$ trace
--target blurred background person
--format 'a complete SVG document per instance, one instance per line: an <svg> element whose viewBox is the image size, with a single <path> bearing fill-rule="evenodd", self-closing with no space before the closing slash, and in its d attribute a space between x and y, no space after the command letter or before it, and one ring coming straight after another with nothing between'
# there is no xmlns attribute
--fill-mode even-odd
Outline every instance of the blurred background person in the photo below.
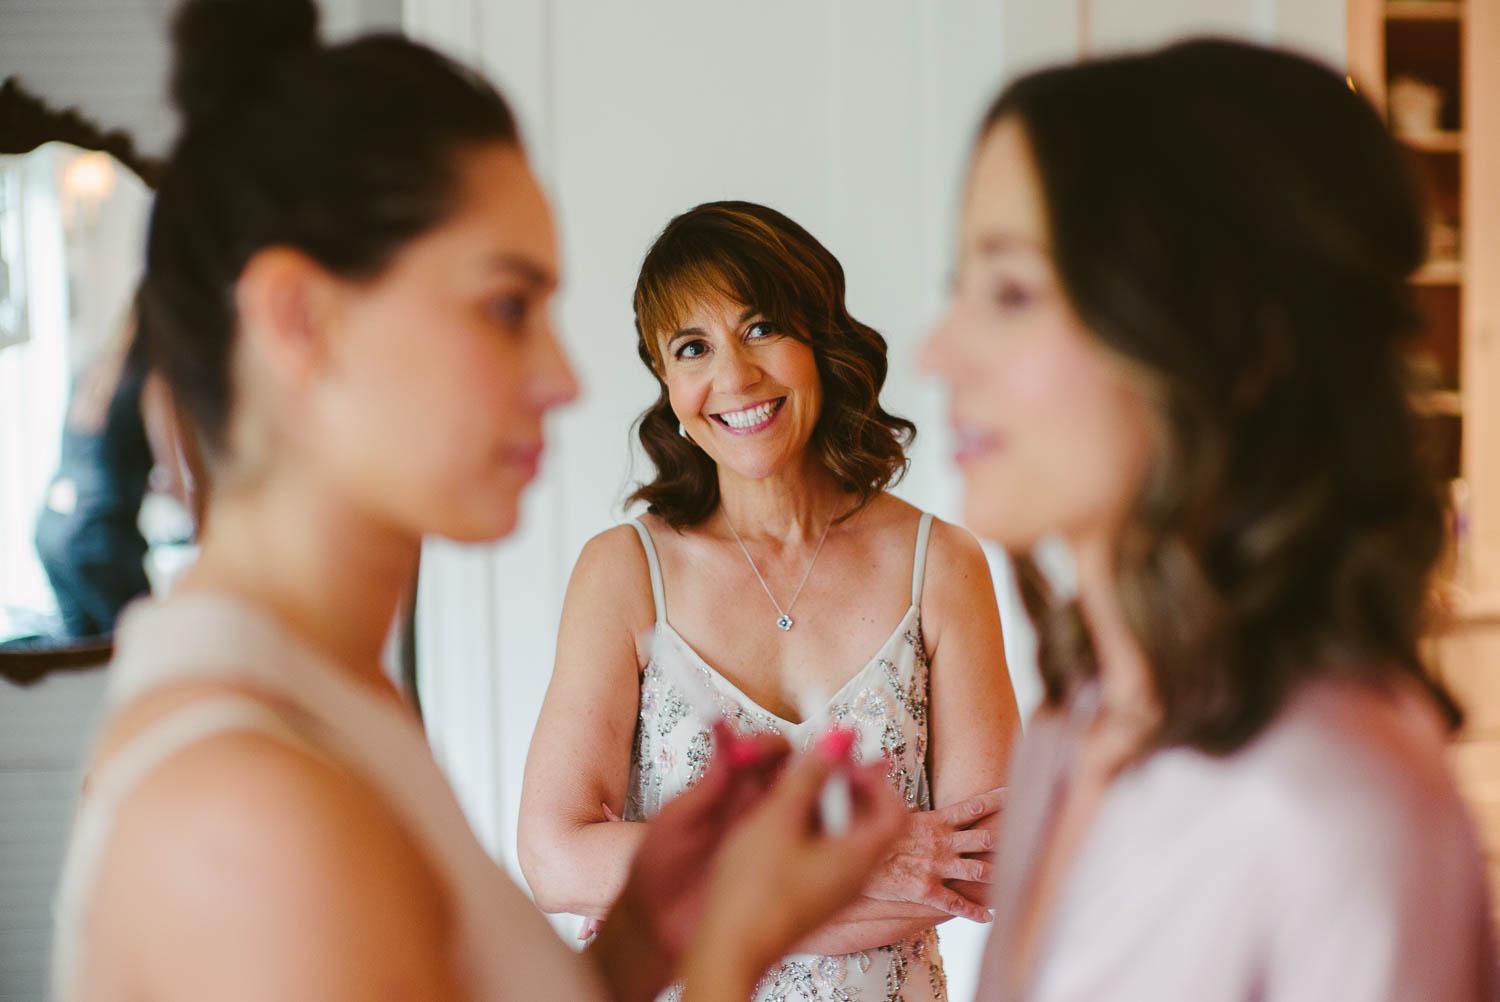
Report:
<svg viewBox="0 0 1500 1002"><path fill-rule="evenodd" d="M1495 958L1484 875L1473 827L1444 764L1445 740L1459 717L1417 649L1434 565L1444 544L1440 491L1421 453L1402 355L1416 324L1408 278L1425 257L1423 218L1408 165L1375 112L1332 71L1300 57L1229 41L1198 41L1026 75L1006 89L988 112L968 175L952 309L925 346L925 363L948 383L968 524L1013 552L1040 637L1045 698L1017 754L999 854L995 920L979 993L984 1000L1310 1000L1468 1002L1496 997ZM1051 588L1028 554L1048 536L1061 537L1074 557L1076 589Z"/></svg>
<svg viewBox="0 0 1500 1002"><path fill-rule="evenodd" d="M82 372L72 391L62 435L59 466L36 522L36 547L56 598L68 640L109 636L124 605L152 589L144 564L149 545L139 526L142 504L149 488L173 496L186 512L195 510L188 456L197 452L179 432L170 392L161 376L150 371L146 358L146 339L138 333L137 315L133 310L106 351Z"/></svg>

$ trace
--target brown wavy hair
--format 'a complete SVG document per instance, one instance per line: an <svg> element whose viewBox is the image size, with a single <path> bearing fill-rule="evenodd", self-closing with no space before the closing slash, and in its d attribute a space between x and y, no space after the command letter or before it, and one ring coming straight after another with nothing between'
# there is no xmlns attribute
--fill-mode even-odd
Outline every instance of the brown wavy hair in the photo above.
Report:
<svg viewBox="0 0 1500 1002"><path fill-rule="evenodd" d="M633 298L639 357L658 381L659 396L636 422L637 436L656 469L656 478L639 486L627 500L646 502L648 510L678 530L704 521L720 502L714 460L689 440L680 436L662 375L661 336L678 329L687 313L703 299L725 297L754 310L812 348L823 391L823 405L809 445L845 490L856 496L857 503L845 518L901 479L908 466L906 451L915 435L914 423L883 410L878 399L888 370L886 341L876 330L852 318L845 305L845 273L836 258L800 225L771 208L739 200L702 204L672 219L647 252Z"/></svg>
<svg viewBox="0 0 1500 1002"><path fill-rule="evenodd" d="M1000 95L985 118L980 140L1001 120L1020 120L1046 200L1053 257L1068 298L1089 331L1145 382L1162 438L1116 551L1117 585L1128 623L1147 657L1161 714L1150 744L1228 753L1254 738L1305 678L1343 674L1382 685L1410 678L1431 692L1456 727L1458 708L1429 674L1418 651L1433 569L1445 543L1441 490L1409 400L1405 356L1419 324L1407 278L1425 257L1423 214L1408 164L1376 113L1335 73L1309 60L1243 43L1199 39L1144 54L1103 59L1023 76ZM1015 554L1022 595L1038 629L1045 700L1056 707L1098 667L1076 602L1053 596L1031 558Z"/></svg>

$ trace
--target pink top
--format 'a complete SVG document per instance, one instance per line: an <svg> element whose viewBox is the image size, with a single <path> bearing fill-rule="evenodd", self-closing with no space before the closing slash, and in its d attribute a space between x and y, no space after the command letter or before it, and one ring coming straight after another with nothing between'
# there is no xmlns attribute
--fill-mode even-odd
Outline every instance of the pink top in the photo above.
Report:
<svg viewBox="0 0 1500 1002"><path fill-rule="evenodd" d="M1354 683L1326 681L1308 684L1254 741L1236 753L1220 758L1184 747L1159 751L1122 773L1107 791L1046 917L1028 986L1014 993L1005 974L1010 931L1066 784L1072 757L1098 701L1093 689L1081 693L1068 712L1043 711L1033 720L1015 758L995 884L996 919L982 970L979 1000L1046 1002L1470 1002L1497 998L1496 958L1482 858L1471 821L1445 766L1443 738L1417 700L1396 700Z"/></svg>

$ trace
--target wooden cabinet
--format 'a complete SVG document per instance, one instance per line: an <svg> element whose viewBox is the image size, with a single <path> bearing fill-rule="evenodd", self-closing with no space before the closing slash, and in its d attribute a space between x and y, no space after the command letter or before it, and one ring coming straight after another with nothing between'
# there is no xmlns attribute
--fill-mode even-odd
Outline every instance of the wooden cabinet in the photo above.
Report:
<svg viewBox="0 0 1500 1002"><path fill-rule="evenodd" d="M1426 325L1416 356L1417 398L1454 486L1454 548L1442 584L1451 612L1433 637L1431 649L1439 669L1467 711L1466 727L1454 750L1454 771L1473 809L1489 854L1496 902L1500 904L1500 0L1348 0L1348 48L1351 83L1385 111L1393 130L1411 151L1431 205L1432 259L1414 278Z"/></svg>
<svg viewBox="0 0 1500 1002"><path fill-rule="evenodd" d="M1460 619L1500 619L1500 60L1500 0L1349 0L1348 33L1350 83L1385 111L1393 131L1409 150L1428 197L1432 256L1414 280L1427 325L1413 361L1418 404L1430 426L1433 444L1454 487L1455 550L1447 574L1456 614Z"/></svg>

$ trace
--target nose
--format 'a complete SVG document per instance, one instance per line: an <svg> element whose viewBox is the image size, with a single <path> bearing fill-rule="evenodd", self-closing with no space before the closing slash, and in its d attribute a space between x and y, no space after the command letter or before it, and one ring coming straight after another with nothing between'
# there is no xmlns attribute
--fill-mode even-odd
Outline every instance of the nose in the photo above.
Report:
<svg viewBox="0 0 1500 1002"><path fill-rule="evenodd" d="M577 399L579 389L575 373L555 332L549 328L543 336L535 339L536 349L532 363L528 389L531 402L539 414Z"/></svg>
<svg viewBox="0 0 1500 1002"><path fill-rule="evenodd" d="M746 349L736 340L731 340L717 352L714 374L714 387L717 392L725 394L739 393L752 386L761 379L761 370L750 357Z"/></svg>
<svg viewBox="0 0 1500 1002"><path fill-rule="evenodd" d="M951 300L943 317L937 322L923 339L919 346L917 358L919 368L923 371L936 375L950 381L958 374L953 371L954 353L951 349L952 329L956 319L957 303Z"/></svg>

